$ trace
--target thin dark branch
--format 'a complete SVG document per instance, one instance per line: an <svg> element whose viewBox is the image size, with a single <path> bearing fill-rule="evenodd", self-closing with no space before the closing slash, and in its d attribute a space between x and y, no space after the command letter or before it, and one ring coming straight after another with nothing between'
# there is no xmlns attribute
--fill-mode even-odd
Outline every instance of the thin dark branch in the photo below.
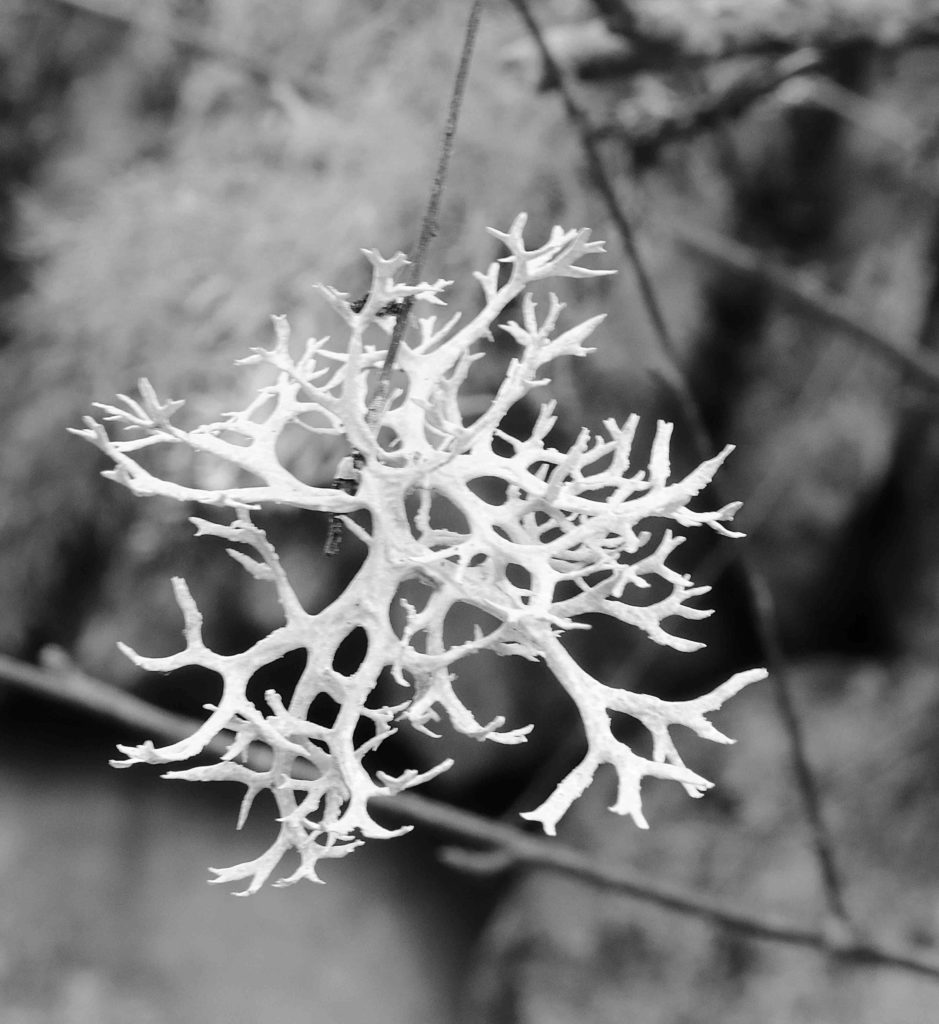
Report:
<svg viewBox="0 0 939 1024"><path fill-rule="evenodd" d="M575 97L564 72L549 49L526 0L510 0L526 26L552 80L557 84L568 118L579 135L592 178L606 205L622 245L634 272L641 298L658 341L668 357L670 367L678 367L678 353L649 273L640 252L634 230L617 198L613 184L605 169L589 118ZM684 396L687 386L680 373L671 372L669 382L670 386L683 395L683 406L691 415L695 416L695 406L690 393ZM691 424L696 434L702 435L704 428L700 418Z"/></svg>
<svg viewBox="0 0 939 1024"><path fill-rule="evenodd" d="M188 736L199 723L190 718L160 709L117 687L104 683L85 674L61 651L48 647L43 654L49 664L41 668L0 653L0 678L20 688L130 726L143 732L175 740ZM224 745L220 745L219 752L224 752Z"/></svg>
<svg viewBox="0 0 939 1024"><path fill-rule="evenodd" d="M764 576L745 555L737 555L748 601L753 609L758 639L774 681L772 689L780 716L789 739L790 753L798 790L800 794L815 857L818 864L829 913L837 921L853 928L844 896L844 885L836 860L832 837L824 818L818 787L808 755L803 726L795 706L789 669L779 638L775 608L771 590Z"/></svg>
<svg viewBox="0 0 939 1024"><path fill-rule="evenodd" d="M939 44L939 4L933 3L933 13L897 17L891 6L871 7L868 22L843 18L839 24L818 19L810 32L794 18L785 26L771 5L766 5L767 21L761 26L756 18L743 18L723 34L713 27L718 23L704 5L685 4L686 15L676 19L673 5L662 5L665 17L657 17L654 3L629 6L624 18L605 11L603 18L566 22L545 28L542 33L555 61L569 74L580 80L623 79L642 73L668 73L740 58L778 57L807 46L826 53L851 47L897 53L908 49ZM535 54L521 43L508 46L503 54L508 62L529 63ZM549 62L542 61L542 85L550 88L558 82Z"/></svg>
<svg viewBox="0 0 939 1024"><path fill-rule="evenodd" d="M781 915L753 911L726 900L668 884L622 865L603 862L562 843L526 833L512 827L483 820L485 824L485 841L495 846L485 851L448 850L445 859L455 866L481 873L504 870L515 864L557 872L580 880L609 892L619 893L673 912L705 920L714 925L729 928L754 938L813 949L838 956L844 964L858 966L872 964L893 967L939 979L939 959L920 953L908 946L869 935L859 939L849 932L829 931L803 926ZM420 817L423 807L415 813L409 806L408 816L437 829L470 838L469 831L482 828L476 815L426 801L421 802L430 805L431 815ZM408 802L422 799L409 794L403 794Z"/></svg>
<svg viewBox="0 0 939 1024"><path fill-rule="evenodd" d="M754 911L727 900L666 883L625 866L606 863L555 840L533 835L511 826L407 792L391 798L376 798L373 802L383 813L423 825L467 843L472 850L450 853L447 859L489 871L521 866L554 871L621 894L765 940L809 948L839 956L847 964L872 964L893 967L939 979L939 961L909 948L872 937L855 941L853 937L799 924L772 912ZM59 652L49 657L50 667L39 668L0 654L0 679L26 690L114 720L155 737L175 741L190 736L201 723L155 707L129 693L88 676ZM218 737L208 746L214 753L223 754L228 744ZM255 750L248 751L248 763L265 768L264 760Z"/></svg>
<svg viewBox="0 0 939 1024"><path fill-rule="evenodd" d="M770 65L748 70L718 92L677 103L672 110L653 119L641 119L635 124L616 122L597 127L595 134L599 138L611 136L622 139L633 152L637 160L648 162L666 144L691 138L742 116L757 102L792 79L822 69L824 61L820 54L810 47L786 55Z"/></svg>
<svg viewBox="0 0 939 1024"><path fill-rule="evenodd" d="M440 141L438 161L427 204L422 220L420 235L410 258L407 281L412 286L419 283L428 246L437 233L439 211L446 183L458 123L483 6L483 0L473 0L463 39L461 54L453 84L446 123ZM395 360L410 319L412 300L407 297L396 315L393 329L374 394L369 402L368 419L371 426L378 427L389 401ZM324 553L328 556L335 555L340 550L343 534L342 522L337 515L330 518ZM353 450L351 456L355 474L362 468L363 459L362 452ZM343 486L338 476L334 486Z"/></svg>
<svg viewBox="0 0 939 1024"><path fill-rule="evenodd" d="M788 735L796 785L800 795L813 849L818 863L829 914L836 927L853 932L843 893L844 888L836 863L832 838L823 816L817 785L810 767L803 736L791 696L788 672L766 580L743 547L736 551L735 562L755 621L764 659L775 684L777 700ZM707 458L716 449L683 371L677 349L666 326L655 290L638 251L633 230L619 202L611 179L607 172L587 116L576 101L562 69L556 63L529 8L528 0L512 0L526 25L552 79L556 81L570 121L580 137L588 164L640 282L640 290L669 368L665 381L679 403L690 429L698 459ZM717 501L721 502L719 487L712 484Z"/></svg>
<svg viewBox="0 0 939 1024"><path fill-rule="evenodd" d="M842 0L812 0L812 17L781 17L779 8L766 3L738 18L716 18L707 4L686 5L677 18L677 8L650 0L619 0L617 6L626 16L603 18L610 30L648 46L656 43L671 50L676 60L688 59L711 60L766 53L786 52L807 45L822 49L861 47L895 52L910 47L931 46L939 42L939 2L926 0L901 11L889 4L870 5L864 10L856 3L850 12Z"/></svg>
<svg viewBox="0 0 939 1024"><path fill-rule="evenodd" d="M448 110L447 120L442 134L437 167L421 226L420 236L410 257L408 284L415 285L419 282L428 246L438 232L438 215L447 178L452 151L483 6L483 0L474 0L465 31L460 59L455 77ZM406 301L403 311L397 317L380 375L375 395L370 406L370 416L376 422L380 420L388 400L395 359L410 318L411 303Z"/></svg>
<svg viewBox="0 0 939 1024"><path fill-rule="evenodd" d="M855 304L825 287L817 277L792 270L752 248L726 236L684 223L668 222L664 227L687 249L722 267L758 280L811 316L843 332L846 336L904 373L908 382L933 391L939 390L939 359L931 353L916 349L914 340L904 348L871 326L870 318L864 318L856 312Z"/></svg>

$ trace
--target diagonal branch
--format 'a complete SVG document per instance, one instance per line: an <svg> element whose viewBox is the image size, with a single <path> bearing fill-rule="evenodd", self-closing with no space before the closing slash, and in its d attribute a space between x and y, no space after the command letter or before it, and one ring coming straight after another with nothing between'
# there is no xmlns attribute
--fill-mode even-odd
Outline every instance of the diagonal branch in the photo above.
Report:
<svg viewBox="0 0 939 1024"><path fill-rule="evenodd" d="M850 933L854 930L844 898L844 886L837 866L832 838L821 808L821 800L808 757L804 737L791 692L791 687L768 585L759 569L744 551L738 551L735 560L747 600L753 614L765 663L774 682L774 692L788 736L794 774L823 886L828 911L834 926ZM563 71L554 59L532 14L527 0L511 0L529 31L551 77L559 89L568 117L581 140L586 160L636 274L641 294L668 367L665 380L681 407L690 428L696 453L702 458L715 447L683 371L677 349L667 326L657 294L638 248L633 228L617 197L613 183L607 171L588 116L577 102Z"/></svg>
<svg viewBox="0 0 939 1024"><path fill-rule="evenodd" d="M556 64L578 80L625 79L643 73L668 74L739 58L780 56L808 46L826 53L853 47L893 53L939 44L939 4L934 0L923 0L916 9L898 14L895 4L871 4L861 13L858 4L849 0L815 0L804 8L808 16L780 17L781 4L739 4L739 17L716 17L711 4L669 4L652 0L629 4L595 0L595 6L603 6L602 17L553 25L542 31L553 60L546 60L542 51L540 84L547 89L557 84ZM502 50L505 63L530 66L540 48L534 40L513 42ZM850 3L852 12L843 10Z"/></svg>
<svg viewBox="0 0 939 1024"><path fill-rule="evenodd" d="M450 161L475 43L482 13L483 0L474 0L465 31L461 52L448 109L447 120L441 138L438 162L427 205L423 216L420 235L412 254L407 279L409 285L417 285L422 271L427 249L438 230L438 215L448 175ZM370 407L371 418L376 422L380 421L388 401L391 387L391 379L397 354L409 322L411 303L406 301L396 319L375 394Z"/></svg>
<svg viewBox="0 0 939 1024"><path fill-rule="evenodd" d="M647 162L665 145L674 141L687 140L743 115L760 100L776 91L783 83L818 70L824 65L822 55L810 48L802 48L768 65L746 70L729 84L717 91L676 103L664 114L654 117L643 117L634 123L624 123L622 119L597 127L596 134L600 139L609 136L623 139L639 161Z"/></svg>
<svg viewBox="0 0 939 1024"><path fill-rule="evenodd" d="M860 939L794 922L783 915L751 908L664 882L622 865L605 862L559 842L526 833L518 828L406 792L391 799L376 797L371 801L383 813L423 824L468 844L472 850L448 850L445 858L459 868L487 871L521 867L555 871L611 892L620 893L676 913L694 917L761 939L837 955L847 964L884 966L939 979L939 961L907 947L872 936ZM48 667L40 668L0 654L0 679L20 688L114 720L173 742L190 734L200 723L156 707L124 691L86 675L59 650L51 649L44 655ZM246 753L247 768L266 772L269 766L252 747ZM209 746L216 753L224 752L229 744L217 736Z"/></svg>
<svg viewBox="0 0 939 1024"><path fill-rule="evenodd" d="M567 116L580 138L586 160L595 185L606 205L620 239L621 244L632 266L640 294L654 331L667 356L670 368L678 368L677 350L650 275L640 254L634 229L617 198L614 186L605 169L600 151L595 139L595 132L584 110L577 101L564 72L552 54L526 0L510 0L530 33L552 80L556 82ZM671 372L668 383L682 396L682 404L686 411L694 411L694 403L679 372ZM695 433L703 433L703 423L695 423Z"/></svg>
<svg viewBox="0 0 939 1024"><path fill-rule="evenodd" d="M669 222L665 228L689 251L724 268L747 276L764 283L780 296L819 321L840 331L871 354L904 372L910 381L932 392L939 391L939 358L930 352L907 350L871 326L868 319L859 315L849 300L825 287L817 277L792 270L752 248L726 236L687 223Z"/></svg>

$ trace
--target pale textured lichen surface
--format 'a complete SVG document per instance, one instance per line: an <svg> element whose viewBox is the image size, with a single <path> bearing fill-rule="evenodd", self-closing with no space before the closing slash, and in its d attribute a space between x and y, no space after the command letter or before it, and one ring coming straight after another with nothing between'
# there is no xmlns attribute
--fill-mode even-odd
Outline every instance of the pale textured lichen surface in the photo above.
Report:
<svg viewBox="0 0 939 1024"><path fill-rule="evenodd" d="M723 534L738 505L693 512L688 504L706 486L730 450L725 449L679 480L670 480L670 423L658 423L646 470L631 468L630 455L638 418L606 423L603 437L582 432L568 452L556 450L546 441L555 421L551 403L543 406L529 437L511 437L499 429L508 411L544 380L543 367L559 356L580 355L602 316L564 330L557 326L563 307L552 294L540 312L527 286L550 277L588 277L609 272L580 266L580 261L604 250L587 232L554 230L546 244L526 250L521 215L506 233L493 231L509 254L477 277L482 289L481 309L466 322L421 317L396 358L403 385L394 392L377 430L368 399L385 352L365 339L390 332L390 318L380 314L390 301L440 305L447 281L409 286L394 281L407 260L366 252L374 271L368 299L360 309L333 288L320 289L348 326L348 345L339 354L312 338L294 355L287 321L276 317L274 348L257 350L242 362L273 366L277 378L244 410L192 430L173 423L182 402L160 401L144 380L138 398L102 407L104 420L131 434L122 440L92 418L81 433L116 463L109 475L139 496L160 496L229 510L225 523L194 517L197 532L230 542L229 554L262 585L275 587L284 624L240 654L222 655L205 647L201 615L183 579L172 581L184 621L185 650L165 658L125 652L144 669L161 672L195 666L218 673L221 694L204 724L188 739L166 746L121 747L123 764L187 762L224 729L235 735L223 759L211 765L167 772L167 777L200 781L231 780L246 786L239 825L259 792L269 789L278 807L279 834L270 849L251 862L215 872L217 882L248 879L247 892L256 891L290 850L301 862L280 884L316 878L317 861L346 855L367 838L396 836L371 818L368 801L418 785L450 765L393 777L369 769L366 756L399 727L425 730L445 716L461 734L505 744L523 743L530 727L507 728L503 719L481 724L459 698L459 661L480 651L543 661L572 699L583 721L587 754L539 807L524 814L550 833L603 763L615 768L619 793L612 809L645 827L639 789L645 776L674 780L696 797L711 785L684 765L668 730L678 724L717 742L729 742L705 717L764 671L742 672L698 700L672 702L607 686L580 667L562 643L566 630L585 627L584 615L605 615L638 627L654 642L689 652L702 645L669 632L665 619L701 619L709 613L688 603L706 592L667 564L681 537L643 528L658 520L682 527L707 525ZM272 504L335 514L368 546L364 561L347 587L331 604L313 615L301 606L275 551L250 514ZM304 483L281 464L277 441L297 425L345 440L362 457L356 492ZM485 411L465 414L459 394L472 362L484 355L492 327L510 302L521 296L521 322L504 324L519 349ZM231 472L217 490L170 481L143 466L140 453L163 444L206 454ZM256 672L295 651L306 652L306 664L287 705L271 690L260 708L246 698L246 687ZM478 609L497 624L458 644L448 643L444 620L457 603ZM652 757L641 757L612 735L612 712L633 716L653 735ZM340 644L359 626L368 642L363 660L349 676L333 667ZM374 694L386 669L400 686L401 703L378 707ZM311 703L325 693L335 703L334 721L310 720ZM269 767L245 762L244 751L260 743L270 750ZM630 603L654 583L665 593L652 603ZM402 598L403 585L424 595L419 607ZM451 512L441 525L439 506Z"/></svg>

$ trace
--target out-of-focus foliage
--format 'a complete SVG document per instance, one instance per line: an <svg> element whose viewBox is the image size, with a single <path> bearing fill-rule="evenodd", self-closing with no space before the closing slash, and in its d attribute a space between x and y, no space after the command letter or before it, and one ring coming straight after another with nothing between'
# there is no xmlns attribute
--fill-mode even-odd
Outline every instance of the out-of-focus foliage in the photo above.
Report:
<svg viewBox="0 0 939 1024"><path fill-rule="evenodd" d="M19 189L17 252L33 262L31 288L12 312L16 341L4 354L0 472L10 491L23 497L0 510L0 551L6 554L0 600L15 611L0 626L1 646L15 650L42 638L66 641L62 605L48 605L62 569L54 552L90 545L103 557L122 514L117 493L97 490L90 456L61 438L95 396L128 390L142 373L169 391L201 395L210 414L231 403L233 358L266 335L269 314L288 313L300 332L312 332L310 287L326 279L354 291L368 283L359 247L411 248L431 179L463 15L456 7L415 1L391 6L368 3L187 5L220 49L247 50L271 68L271 79L260 81L231 61L202 54L184 56L162 33L102 25L75 12L20 7L14 25L23 48L40 27L62 40L52 59L63 69L55 131L43 141L48 157L31 189ZM496 72L500 18L494 17L484 31L460 130L460 151L434 257L439 273L460 278L492 254L479 248L484 223L509 220L519 194L530 195L535 223L553 220L562 199L570 217L586 202L571 171L573 145L552 143L550 162L523 158L546 150L555 115Z"/></svg>

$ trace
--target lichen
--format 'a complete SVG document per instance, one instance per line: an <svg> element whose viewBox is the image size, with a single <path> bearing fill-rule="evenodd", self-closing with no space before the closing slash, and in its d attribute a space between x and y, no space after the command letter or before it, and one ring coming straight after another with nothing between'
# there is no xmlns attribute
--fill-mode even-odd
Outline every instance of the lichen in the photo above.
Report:
<svg viewBox="0 0 939 1024"><path fill-rule="evenodd" d="M479 651L543 661L569 695L583 720L587 754L539 807L524 814L550 834L604 762L616 769L619 793L612 809L646 828L639 787L646 776L674 780L699 797L711 784L685 766L668 731L679 724L714 742L730 742L705 717L765 671L742 672L696 700L672 702L606 685L580 667L561 640L570 629L588 628L583 616L604 615L640 628L652 641L686 652L703 646L665 628L669 618L701 619L710 613L689 603L709 590L667 565L682 537L648 528L658 519L680 527L708 526L725 536L739 502L709 512L689 509L732 449L726 448L680 479L670 480L670 423L658 422L646 470L629 465L638 418L605 422L602 437L583 431L567 452L551 447L554 404L544 404L528 437L514 437L501 429L507 412L543 381L543 368L559 356L581 356L602 315L560 331L561 302L552 294L542 315L527 288L548 277L584 278L610 273L579 264L604 248L585 231L554 229L546 243L528 251L523 238L526 217L521 214L506 233L490 229L509 254L477 276L484 300L469 322L423 317L399 349L395 366L403 382L377 418L370 390L385 350L367 341L404 302L441 305L447 281L406 285L395 280L408 261L368 251L373 283L363 304L329 287L320 292L349 327L348 346L340 353L311 338L295 358L287 320L276 317L274 347L256 350L241 363L273 366L276 376L244 410L189 430L174 423L182 402L160 400L145 379L138 396L100 407L103 420L131 432L125 440L91 417L79 432L115 462L107 474L139 496L158 496L230 510L226 523L194 517L197 533L227 540L230 554L253 578L275 588L285 622L242 653L224 655L210 650L202 640L202 617L183 579L172 581L184 622L185 649L169 657L147 657L125 648L133 663L152 672L198 667L218 674L222 692L207 719L188 739L165 746L121 746L121 765L185 763L226 729L234 736L218 763L168 772L166 777L198 781L231 780L245 785L239 827L259 792L269 789L278 807L279 834L270 849L252 861L214 872L216 883L249 879L245 893L257 892L289 850L299 855L299 867L276 884L315 880L319 860L343 857L367 839L399 835L373 820L368 801L419 785L448 768L451 762L393 777L370 770L363 760L398 728L430 729L444 715L456 731L485 742L523 743L531 727L508 728L502 718L480 723L459 697L458 664ZM366 545L366 556L348 586L330 605L312 614L302 606L272 545L251 514L274 504L331 514ZM278 440L298 423L313 433L343 439L355 453L354 487L309 485L290 472L278 456ZM494 324L521 295L521 321L502 325L519 348L486 409L468 414L461 403L461 388ZM200 487L165 479L139 459L145 448L173 444L209 456L230 471L220 487ZM287 704L269 690L262 709L246 698L247 685L255 674L295 651L306 652L306 665ZM446 643L444 621L456 604L471 605L497 624L460 643ZM652 733L651 757L640 756L612 734L611 713L629 714ZM337 650L355 628L364 631L367 650L348 676L335 667ZM379 678L386 670L401 687L402 701L394 706L373 706ZM311 704L324 693L336 706L331 724L310 720ZM435 502L458 510L462 528L434 519ZM425 601L418 607L402 598L402 585L418 581ZM269 750L269 764L246 763L244 753L257 743ZM665 591L657 601L632 603L654 582Z"/></svg>

